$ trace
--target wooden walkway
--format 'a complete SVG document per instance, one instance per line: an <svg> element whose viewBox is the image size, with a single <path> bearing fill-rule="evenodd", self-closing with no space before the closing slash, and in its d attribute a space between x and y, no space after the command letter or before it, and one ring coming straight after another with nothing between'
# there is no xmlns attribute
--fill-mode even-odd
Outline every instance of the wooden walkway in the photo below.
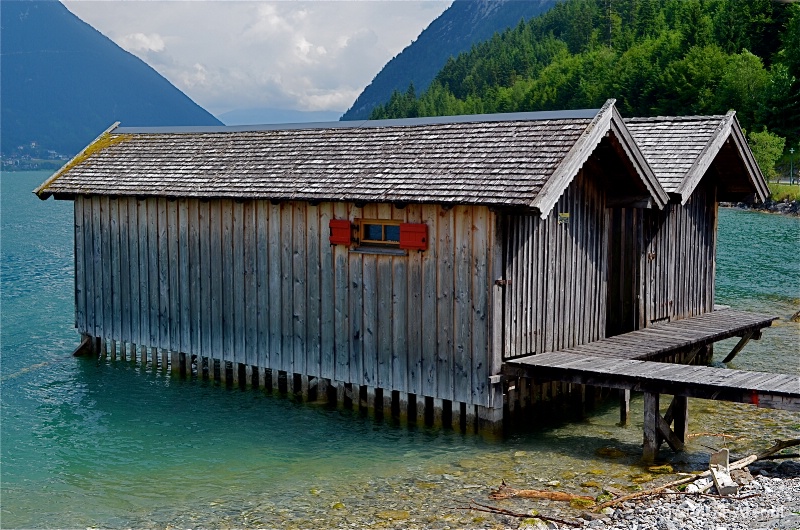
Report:
<svg viewBox="0 0 800 530"><path fill-rule="evenodd" d="M675 450L682 449L688 427L688 397L747 403L760 407L800 412L800 376L774 373L754 372L654 361L665 360L678 353L689 353L684 357L688 363L700 349L717 341L738 336L742 338L724 362L731 360L750 338L759 338L761 329L770 326L775 317L725 309L679 321L662 324L561 351L538 354L506 361L503 374L510 377L527 377L539 382L558 381L624 390L626 402L632 390L645 393L644 460L653 460L661 443L665 441ZM674 396L668 411L662 418L659 408L659 397L662 393Z"/></svg>
<svg viewBox="0 0 800 530"><path fill-rule="evenodd" d="M619 359L660 360L675 353L700 347L733 337L759 338L759 330L770 326L777 317L728 309L724 309L677 321L656 324L649 328L631 332L564 350L559 352L600 357L611 357ZM522 357L507 362L515 364L523 363L532 357ZM544 354L534 356L539 357Z"/></svg>
<svg viewBox="0 0 800 530"><path fill-rule="evenodd" d="M747 403L766 408L800 411L800 376L760 372L752 372L709 367L581 355L570 353L558 352L532 356L525 359L515 360L512 364L524 366L528 374L541 381L554 380L596 386L625 389L644 392Z"/></svg>

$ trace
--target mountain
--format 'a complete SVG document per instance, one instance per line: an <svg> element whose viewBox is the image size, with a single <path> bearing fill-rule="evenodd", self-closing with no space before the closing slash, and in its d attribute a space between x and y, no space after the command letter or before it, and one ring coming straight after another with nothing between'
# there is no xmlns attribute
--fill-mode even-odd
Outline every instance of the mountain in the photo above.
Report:
<svg viewBox="0 0 800 530"><path fill-rule="evenodd" d="M1 151L4 159L24 153L34 157L50 150L67 155L74 154L117 120L126 126L217 125L221 123L141 60L124 50L70 12L57 0L1 0L0 5L0 48L2 55L0 66L0 129L2 133Z"/></svg>
<svg viewBox="0 0 800 530"><path fill-rule="evenodd" d="M338 111L305 111L288 109L266 108L250 108L246 109L237 109L216 115L226 125L282 124L293 123L329 122L338 120L340 115Z"/></svg>
<svg viewBox="0 0 800 530"><path fill-rule="evenodd" d="M468 50L475 44L488 39L493 35L548 10L555 4L557 0L455 0L452 5L427 27L414 42L388 62L358 97L350 109L342 116L342 120L368 119L373 109L378 105L386 103L394 91L406 92L411 82L418 91L425 90L448 59Z"/></svg>
<svg viewBox="0 0 800 530"><path fill-rule="evenodd" d="M794 142L800 131L800 4L763 0L642 0L636 2L600 0L563 0L545 13L489 39L448 62L425 91L396 92L387 103L374 108L371 119L600 107L607 98L617 98L617 106L625 116L722 114L734 108L741 125L756 135L766 130Z"/></svg>

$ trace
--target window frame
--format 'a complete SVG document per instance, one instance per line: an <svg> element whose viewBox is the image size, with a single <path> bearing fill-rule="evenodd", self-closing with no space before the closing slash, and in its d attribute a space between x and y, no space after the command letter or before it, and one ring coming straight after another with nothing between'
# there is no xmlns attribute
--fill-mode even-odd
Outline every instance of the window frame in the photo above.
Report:
<svg viewBox="0 0 800 530"><path fill-rule="evenodd" d="M400 226L403 222L402 220L390 219L357 219L358 231L358 248L365 248L400 249ZM367 225L381 225L383 239L379 240L370 239L366 239L365 235ZM398 237L396 241L386 240L386 226L397 227Z"/></svg>

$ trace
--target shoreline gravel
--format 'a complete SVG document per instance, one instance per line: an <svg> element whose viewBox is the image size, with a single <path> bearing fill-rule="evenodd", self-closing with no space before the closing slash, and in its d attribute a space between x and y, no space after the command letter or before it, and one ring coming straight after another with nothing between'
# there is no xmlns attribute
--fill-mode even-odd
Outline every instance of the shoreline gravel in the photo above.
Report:
<svg viewBox="0 0 800 530"><path fill-rule="evenodd" d="M785 461L781 463L766 461L752 465L749 469L755 476L749 476L736 498L725 498L707 495L673 493L625 502L615 509L607 509L604 515L586 513L579 522L586 528L618 530L800 530L800 461ZM524 529L547 528L558 529L575 527L554 523L538 524L526 519L518 528Z"/></svg>

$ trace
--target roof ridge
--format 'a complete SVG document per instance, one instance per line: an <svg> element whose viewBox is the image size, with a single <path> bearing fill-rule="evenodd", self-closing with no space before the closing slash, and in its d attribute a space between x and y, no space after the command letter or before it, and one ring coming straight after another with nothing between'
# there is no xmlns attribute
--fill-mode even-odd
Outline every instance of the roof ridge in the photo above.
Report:
<svg viewBox="0 0 800 530"><path fill-rule="evenodd" d="M396 119L295 123L252 125L209 126L141 127L118 127L114 134L170 134L237 133L294 130L311 130L395 127L437 125L525 121L534 121L580 119L593 119L602 109L575 109L569 110L504 113L442 116Z"/></svg>
<svg viewBox="0 0 800 530"><path fill-rule="evenodd" d="M680 121L720 120L725 119L727 115L694 115L690 116L665 116L643 117L632 117L623 119L624 123L637 122L657 122L661 121L665 122L669 121L673 122Z"/></svg>

